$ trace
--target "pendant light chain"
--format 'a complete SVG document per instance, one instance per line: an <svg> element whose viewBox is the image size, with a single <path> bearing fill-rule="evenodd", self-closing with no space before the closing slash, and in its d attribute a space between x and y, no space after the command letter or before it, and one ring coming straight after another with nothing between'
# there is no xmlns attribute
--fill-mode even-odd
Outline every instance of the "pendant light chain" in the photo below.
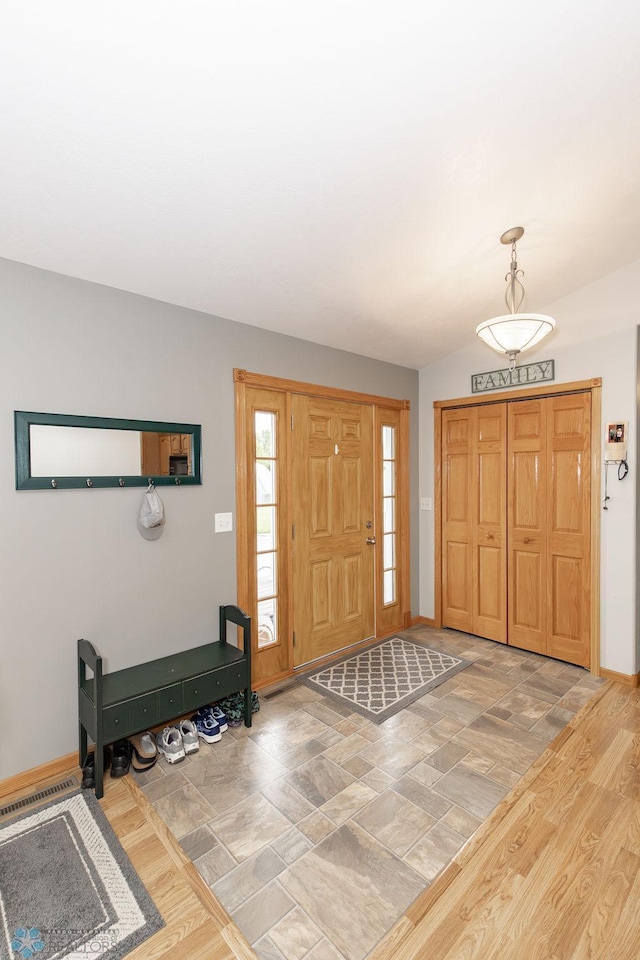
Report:
<svg viewBox="0 0 640 960"><path fill-rule="evenodd" d="M505 300L507 307L511 314L516 314L523 302L525 293L523 284L520 278L524 278L524 271L518 268L516 246L516 240L513 238L511 246L511 257L510 272L505 275L505 279L508 283L505 293ZM517 286L520 290L515 290Z"/></svg>

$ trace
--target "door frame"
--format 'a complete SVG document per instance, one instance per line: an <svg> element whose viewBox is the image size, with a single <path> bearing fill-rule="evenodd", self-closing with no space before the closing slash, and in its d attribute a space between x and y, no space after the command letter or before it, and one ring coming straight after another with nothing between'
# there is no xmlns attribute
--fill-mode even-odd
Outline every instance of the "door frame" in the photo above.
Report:
<svg viewBox="0 0 640 960"><path fill-rule="evenodd" d="M602 379L598 378L535 388L508 391L479 396L470 396L434 402L435 526L435 597L434 626L440 628L442 624L442 513L441 505L442 491L442 412L447 409L491 403L524 400L575 393L591 392L591 434L590 438L591 468L591 553L590 582L591 590L590 619L590 673L597 678L601 675L600 658L600 525L601 521L599 492L601 488L601 405Z"/></svg>
<svg viewBox="0 0 640 960"><path fill-rule="evenodd" d="M410 402L386 397L249 372L240 368L233 368L235 395L236 515L237 581L237 604L255 618L255 588L252 575L253 567L249 517L255 506L251 464L248 457L249 439L247 388L256 388L286 395L286 420L291 418L291 397L293 393L315 397L372 405L375 432L379 423L378 411L395 410L399 411L398 522L398 594L401 623L398 628L406 629L411 625L410 586L409 461L409 424ZM269 679L265 684L294 675L293 658L293 598L290 586L292 582L292 556L289 550L278 572L284 600L280 614L280 628L289 645L288 668L280 674ZM280 522L290 530L292 523L292 480L293 446L292 430L287 430L283 484L285 493L281 507ZM374 435L374 489L376 522L378 522L379 474L381 469ZM382 601L376 585L375 596L376 640L383 636L378 631ZM379 583L378 569L382 564L382 550L376 546L374 582ZM252 658L255 663L260 653L257 648L257 630L252 630Z"/></svg>

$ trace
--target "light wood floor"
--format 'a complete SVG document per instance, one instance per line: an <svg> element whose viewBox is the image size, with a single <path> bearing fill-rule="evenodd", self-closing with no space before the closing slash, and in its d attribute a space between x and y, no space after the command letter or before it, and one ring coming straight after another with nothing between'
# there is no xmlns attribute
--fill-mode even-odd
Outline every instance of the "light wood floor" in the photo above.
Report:
<svg viewBox="0 0 640 960"><path fill-rule="evenodd" d="M636 960L640 938L640 691L609 682L575 717L431 886L411 907L371 955L371 960L520 960ZM128 960L249 960L254 954L132 778L106 781L103 807L130 858L166 921L166 927L130 954Z"/></svg>

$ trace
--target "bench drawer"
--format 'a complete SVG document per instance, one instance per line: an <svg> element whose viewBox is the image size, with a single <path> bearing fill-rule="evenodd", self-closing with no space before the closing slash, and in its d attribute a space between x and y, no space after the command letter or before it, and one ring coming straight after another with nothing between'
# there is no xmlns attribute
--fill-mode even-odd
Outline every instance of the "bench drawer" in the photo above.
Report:
<svg viewBox="0 0 640 960"><path fill-rule="evenodd" d="M200 675L183 682L184 702L184 709L188 711L210 702L214 702L222 698L245 688L248 684L247 671L241 666L235 664Z"/></svg>
<svg viewBox="0 0 640 960"><path fill-rule="evenodd" d="M122 737L128 736L131 731L131 719L130 702L125 702L103 709L103 743L109 743Z"/></svg>
<svg viewBox="0 0 640 960"><path fill-rule="evenodd" d="M182 684L178 683L169 686L158 691L158 722L161 722L179 717L184 711L184 702Z"/></svg>

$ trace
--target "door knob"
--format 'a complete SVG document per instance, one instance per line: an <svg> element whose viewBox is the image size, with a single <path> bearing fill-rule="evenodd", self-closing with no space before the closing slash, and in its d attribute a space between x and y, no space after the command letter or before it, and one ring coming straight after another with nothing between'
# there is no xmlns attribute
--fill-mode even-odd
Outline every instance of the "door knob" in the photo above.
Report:
<svg viewBox="0 0 640 960"><path fill-rule="evenodd" d="M367 537L366 542L367 544L371 545L375 545L376 543L376 538L374 537Z"/></svg>

